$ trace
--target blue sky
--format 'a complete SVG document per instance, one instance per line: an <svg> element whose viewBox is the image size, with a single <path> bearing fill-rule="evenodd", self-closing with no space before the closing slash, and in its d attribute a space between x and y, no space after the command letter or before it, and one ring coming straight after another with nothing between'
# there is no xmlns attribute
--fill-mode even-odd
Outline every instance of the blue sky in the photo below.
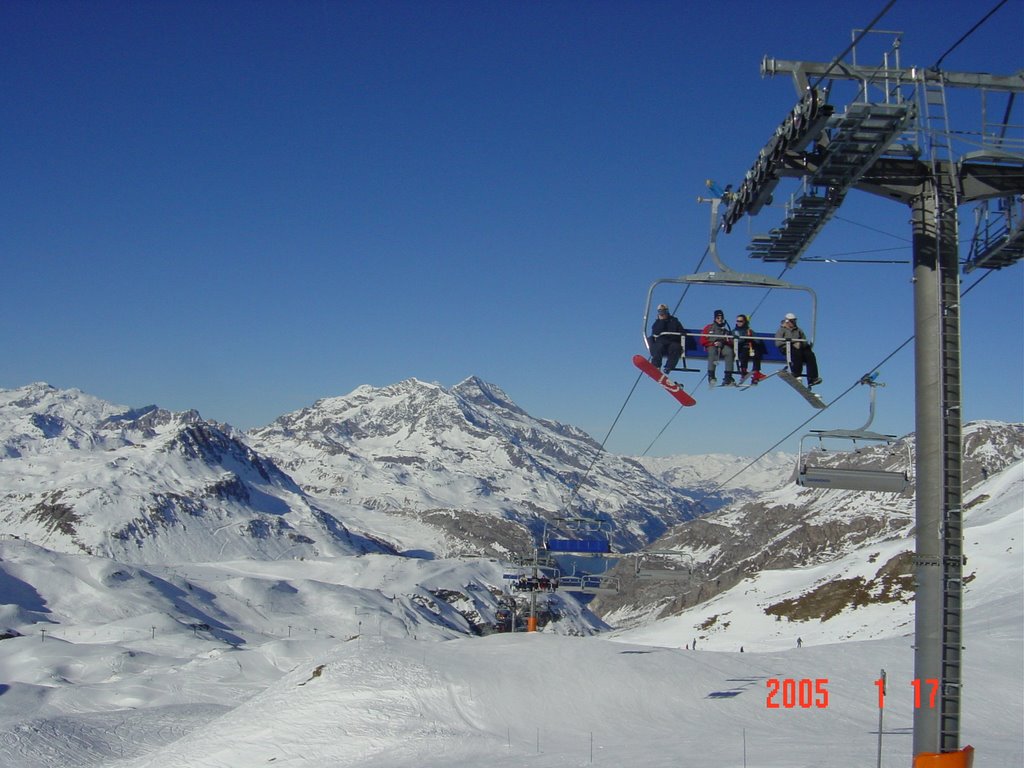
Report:
<svg viewBox="0 0 1024 768"><path fill-rule="evenodd" d="M707 244L708 210L695 202L707 177L736 185L797 98L789 77L761 78L761 57L829 62L884 5L762 2L14 2L0 7L0 200L3 261L0 388L44 381L128 405L156 404L251 428L324 397L413 377L450 386L473 374L498 385L534 416L572 423L603 440L637 379L629 358L643 349L641 324L648 287L655 279L694 272ZM818 293L817 345L826 401L841 393L912 334L911 266L806 263L784 275ZM987 277L964 301L965 417L1024 421L1020 343L1024 267L1018 265ZM743 393L696 389L698 405L673 419L650 453L759 452L801 424L812 411L778 381ZM908 210L854 191L807 255L910 259ZM898 1L877 28L903 31L902 64L931 65L996 3ZM1012 0L943 60L944 69L1009 74L1024 66L1024 1ZM674 402L646 379L638 384L608 441L610 451L641 454L675 413ZM913 429L913 354L910 346L883 367L876 430L903 434ZM783 211L770 207L719 239L723 259L733 268L778 276L779 270L745 257L749 235L777 226ZM760 296L699 297L691 292L679 315L686 325L704 324L719 305L729 314L751 310ZM854 391L810 427L859 427L867 416L867 392ZM782 307L764 308L753 318L756 329L774 330ZM963 241L971 237L971 209L963 208Z"/></svg>

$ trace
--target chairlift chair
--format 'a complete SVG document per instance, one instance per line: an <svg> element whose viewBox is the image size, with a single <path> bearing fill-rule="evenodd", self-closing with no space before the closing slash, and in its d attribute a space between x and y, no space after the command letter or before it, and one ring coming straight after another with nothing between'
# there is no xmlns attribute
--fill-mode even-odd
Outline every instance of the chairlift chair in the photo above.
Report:
<svg viewBox="0 0 1024 768"><path fill-rule="evenodd" d="M910 486L911 480L907 472L866 468L813 466L810 462L810 452L804 449L804 441L810 438L816 438L824 451L823 440L851 441L856 447L857 440L868 443L892 445L898 437L867 430L875 416L875 388L883 385L875 380L877 373L863 378L859 383L870 385L870 407L868 420L861 428L852 430L815 430L801 437L798 460L797 484L804 487L895 493L901 493ZM908 466L912 459L908 445Z"/></svg>
<svg viewBox="0 0 1024 768"><path fill-rule="evenodd" d="M544 534L544 548L550 553L597 555L611 554L611 522L596 518L576 517L559 518L565 530L576 535L571 537L551 537L546 523Z"/></svg>
<svg viewBox="0 0 1024 768"><path fill-rule="evenodd" d="M588 574L584 575L575 575L563 576L559 578L556 591L596 595L601 594L615 594L619 592L620 583L619 578L600 574Z"/></svg>
<svg viewBox="0 0 1024 768"><path fill-rule="evenodd" d="M548 591L549 587L544 585L556 584L560 577L560 572L556 565L550 564L541 565L536 562L532 564L522 565L513 570L503 574L503 580L507 582L508 591Z"/></svg>
<svg viewBox="0 0 1024 768"><path fill-rule="evenodd" d="M712 207L709 246L709 254L719 270L698 273L671 278L664 278L654 281L648 291L643 320L643 337L645 346L650 353L650 338L651 317L654 313L656 291L663 285L679 285L793 291L806 293L810 300L810 321L804 328L808 341L813 344L816 329L817 309L817 296L811 287L793 284L761 274L736 272L723 263L719 256L716 241L718 229L718 210L723 198L698 198L698 202L710 202ZM679 365L673 370L688 371L700 371L701 369L686 366L689 359L707 359L707 351L699 342L701 332L684 324L685 333L682 345L683 351ZM774 332L755 334L755 338L764 342L765 351L761 363L788 364L787 356L774 346L775 337Z"/></svg>
<svg viewBox="0 0 1024 768"><path fill-rule="evenodd" d="M606 554L610 553L610 548L608 553L597 553L587 550L582 550L565 551L569 556L566 565L572 569L568 572L559 573L555 590L586 594L614 594L619 592L620 582L618 577L608 575L609 560L605 560L604 572L595 573L589 572L577 572L578 559L586 559L596 555L599 560L603 560Z"/></svg>
<svg viewBox="0 0 1024 768"><path fill-rule="evenodd" d="M672 550L648 550L638 553L635 562L634 575L637 580L688 580L692 577L693 565L693 556ZM650 560L644 558L664 558L669 557L684 557L689 561L684 569L673 569L662 567L654 567Z"/></svg>

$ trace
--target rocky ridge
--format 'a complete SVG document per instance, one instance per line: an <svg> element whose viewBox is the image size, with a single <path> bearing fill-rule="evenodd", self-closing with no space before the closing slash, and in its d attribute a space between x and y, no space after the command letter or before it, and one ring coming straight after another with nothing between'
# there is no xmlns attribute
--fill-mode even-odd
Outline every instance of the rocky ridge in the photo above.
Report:
<svg viewBox="0 0 1024 768"><path fill-rule="evenodd" d="M797 486L791 479L778 488L765 493L755 500L735 502L700 518L680 524L648 548L678 553L669 557L641 558L641 567L678 571L650 581L636 578L636 557L625 560L613 571L622 584L619 594L597 598L591 607L608 622L617 626L630 626L676 614L708 600L762 571L804 568L832 561L859 550L868 559L873 543L906 538L906 547L887 561L878 563L871 581L853 586L881 601L913 599L911 582L914 514L914 486L900 494L817 489ZM981 502L971 491L981 482L1024 458L1024 425L981 421L966 425L963 431L963 492L965 506ZM815 456L815 464L911 472L914 438L910 434L889 447L877 446L856 452ZM779 611L805 611L807 605L780 607ZM821 611L829 612L828 601L823 601ZM842 584L832 588L842 593Z"/></svg>

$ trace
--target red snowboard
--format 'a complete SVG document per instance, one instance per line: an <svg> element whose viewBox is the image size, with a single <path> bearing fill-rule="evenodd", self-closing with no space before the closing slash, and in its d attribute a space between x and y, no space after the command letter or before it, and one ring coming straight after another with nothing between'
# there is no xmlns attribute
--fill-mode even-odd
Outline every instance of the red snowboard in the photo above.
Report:
<svg viewBox="0 0 1024 768"><path fill-rule="evenodd" d="M683 391L682 387L669 379L667 375L663 373L644 357L640 355L634 355L633 360L634 365L656 381L683 406L692 406L697 403L690 395Z"/></svg>

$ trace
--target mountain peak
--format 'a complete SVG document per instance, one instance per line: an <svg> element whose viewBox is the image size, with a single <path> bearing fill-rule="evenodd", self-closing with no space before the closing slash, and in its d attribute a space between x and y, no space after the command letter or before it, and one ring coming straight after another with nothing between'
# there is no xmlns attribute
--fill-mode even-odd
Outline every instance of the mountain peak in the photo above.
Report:
<svg viewBox="0 0 1024 768"><path fill-rule="evenodd" d="M31 410L35 412L46 412L55 415L65 415L69 413L77 413L98 412L113 413L124 408L83 393L80 389L60 389L45 382L35 382L18 388L0 391L0 408L13 408L17 410Z"/></svg>
<svg viewBox="0 0 1024 768"><path fill-rule="evenodd" d="M487 382L476 376L470 376L455 386L450 390L452 394L474 404L491 407L496 405L503 409L525 415L524 411L512 401L508 394L499 387Z"/></svg>

